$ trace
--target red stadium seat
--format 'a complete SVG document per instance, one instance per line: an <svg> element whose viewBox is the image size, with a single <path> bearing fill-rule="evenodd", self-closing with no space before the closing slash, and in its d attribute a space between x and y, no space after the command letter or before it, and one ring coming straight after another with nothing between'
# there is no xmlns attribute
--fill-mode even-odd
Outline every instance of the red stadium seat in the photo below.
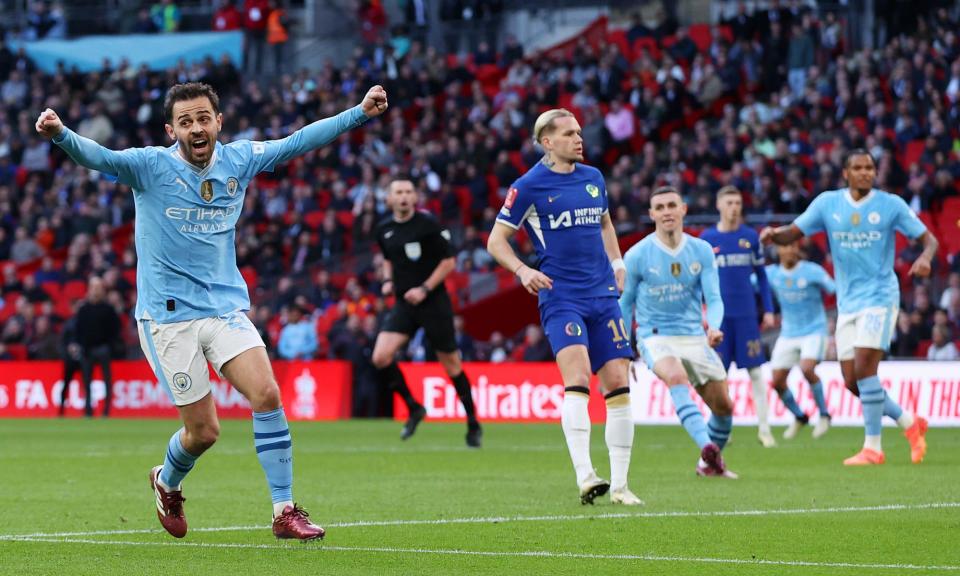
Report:
<svg viewBox="0 0 960 576"><path fill-rule="evenodd" d="M87 290L87 283L82 280L71 280L64 284L62 293L64 297L71 301L80 300L85 298Z"/></svg>
<svg viewBox="0 0 960 576"><path fill-rule="evenodd" d="M23 344L7 344L6 347L8 352L14 361L23 361L28 359L27 347Z"/></svg>
<svg viewBox="0 0 960 576"><path fill-rule="evenodd" d="M910 166L918 162L925 148L925 140L915 140L907 143L904 149L902 162L902 166L905 170L909 170Z"/></svg>
<svg viewBox="0 0 960 576"><path fill-rule="evenodd" d="M689 38L697 45L699 52L703 53L707 53L712 42L712 32L709 24L693 24L688 29Z"/></svg>
<svg viewBox="0 0 960 576"><path fill-rule="evenodd" d="M61 286L59 282L53 281L42 282L41 287L47 294L51 300L55 301L59 299L61 295Z"/></svg>
<svg viewBox="0 0 960 576"><path fill-rule="evenodd" d="M305 214L303 219L305 224L309 227L315 230L319 228L324 218L325 212L321 210L312 211Z"/></svg>
<svg viewBox="0 0 960 576"><path fill-rule="evenodd" d="M932 340L921 340L918 345L915 355L919 358L926 358L929 350L932 345Z"/></svg>
<svg viewBox="0 0 960 576"><path fill-rule="evenodd" d="M240 268L240 272L247 286L249 292L252 292L256 289L258 281L258 275L256 269L252 266L245 266Z"/></svg>

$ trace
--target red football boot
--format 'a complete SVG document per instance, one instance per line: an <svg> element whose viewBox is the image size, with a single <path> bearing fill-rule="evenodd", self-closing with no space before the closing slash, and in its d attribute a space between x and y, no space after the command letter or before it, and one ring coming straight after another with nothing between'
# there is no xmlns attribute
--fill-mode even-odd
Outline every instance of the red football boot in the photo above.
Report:
<svg viewBox="0 0 960 576"><path fill-rule="evenodd" d="M166 491L157 482L162 466L155 466L150 473L150 481L151 487L155 494L156 501L157 515L162 525L167 532L176 538L183 538L187 532L187 523L183 510L184 499L180 491Z"/></svg>
<svg viewBox="0 0 960 576"><path fill-rule="evenodd" d="M297 503L292 506L287 506L280 515L274 519L272 527L274 535L279 539L292 539L307 540L322 539L325 534L325 530L321 527L314 524L308 519L309 514L302 508Z"/></svg>
<svg viewBox="0 0 960 576"><path fill-rule="evenodd" d="M730 479L737 479L739 475L727 469L722 457L720 448L714 443L709 443L701 450L701 457L696 470L697 475L707 477L722 477Z"/></svg>

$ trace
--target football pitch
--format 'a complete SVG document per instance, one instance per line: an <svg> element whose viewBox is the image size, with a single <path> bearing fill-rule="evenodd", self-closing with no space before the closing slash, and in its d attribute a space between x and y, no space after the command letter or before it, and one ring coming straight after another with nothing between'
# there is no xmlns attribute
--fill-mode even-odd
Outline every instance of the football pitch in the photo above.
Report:
<svg viewBox="0 0 960 576"><path fill-rule="evenodd" d="M169 420L0 420L0 575L259 574L636 574L841 575L960 574L960 429L931 429L927 461L911 465L907 442L895 428L884 429L886 465L848 470L839 463L861 446L862 430L837 428L815 442L806 428L796 440L765 450L755 440L755 428L736 427L725 459L741 480L695 477L696 449L680 427L637 427L629 486L648 503L643 507L613 507L605 496L594 507L580 505L560 425L486 425L483 450L466 449L461 425L425 423L410 441L400 442L397 422L356 420L330 423L294 423L295 497L328 532L324 542L278 542L271 534L269 493L253 449L250 421L223 421L220 442L202 458L183 485L190 533L178 541L160 529L148 480L149 468L161 462L167 440L178 424ZM608 478L609 466L601 426L593 428L593 461L601 475Z"/></svg>

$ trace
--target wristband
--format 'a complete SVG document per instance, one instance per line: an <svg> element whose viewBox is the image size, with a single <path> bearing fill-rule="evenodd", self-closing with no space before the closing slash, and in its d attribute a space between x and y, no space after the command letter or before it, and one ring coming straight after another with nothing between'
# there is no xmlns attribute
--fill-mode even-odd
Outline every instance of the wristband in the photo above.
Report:
<svg viewBox="0 0 960 576"><path fill-rule="evenodd" d="M515 275L517 275L518 271L522 268L526 266L526 264L522 263L513 271L514 276Z"/></svg>
<svg viewBox="0 0 960 576"><path fill-rule="evenodd" d="M615 272L619 270L625 270L626 268L624 261L621 257L611 262L612 269Z"/></svg>

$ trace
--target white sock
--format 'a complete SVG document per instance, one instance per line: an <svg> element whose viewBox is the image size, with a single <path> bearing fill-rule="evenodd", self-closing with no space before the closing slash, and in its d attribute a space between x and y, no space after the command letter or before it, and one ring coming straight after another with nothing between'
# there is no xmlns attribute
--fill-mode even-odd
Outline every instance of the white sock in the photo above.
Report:
<svg viewBox="0 0 960 576"><path fill-rule="evenodd" d="M611 489L616 490L626 488L635 428L632 419L631 408L628 402L626 405L612 406L607 406L607 419L605 429L605 439L609 452L611 476ZM628 394L623 396L629 398Z"/></svg>
<svg viewBox="0 0 960 576"><path fill-rule="evenodd" d="M880 435L873 436L867 435L865 439L863 447L871 449L878 452L882 452L882 444Z"/></svg>
<svg viewBox="0 0 960 576"><path fill-rule="evenodd" d="M594 471L590 455L590 438L591 424L588 409L588 397L578 393L565 393L561 409L561 424L576 474L578 488Z"/></svg>
<svg viewBox="0 0 960 576"><path fill-rule="evenodd" d="M273 503L273 517L275 518L281 515L284 510L287 506L293 506L293 501L283 501L279 502Z"/></svg>
<svg viewBox="0 0 960 576"><path fill-rule="evenodd" d="M907 411L903 411L901 415L897 420L897 424L904 430L908 429L913 426L915 419L914 414Z"/></svg>
<svg viewBox="0 0 960 576"><path fill-rule="evenodd" d="M756 367L748 370L752 385L754 402L756 409L759 430L762 432L770 432L768 416L769 410L767 396L767 387L762 375L762 367Z"/></svg>

